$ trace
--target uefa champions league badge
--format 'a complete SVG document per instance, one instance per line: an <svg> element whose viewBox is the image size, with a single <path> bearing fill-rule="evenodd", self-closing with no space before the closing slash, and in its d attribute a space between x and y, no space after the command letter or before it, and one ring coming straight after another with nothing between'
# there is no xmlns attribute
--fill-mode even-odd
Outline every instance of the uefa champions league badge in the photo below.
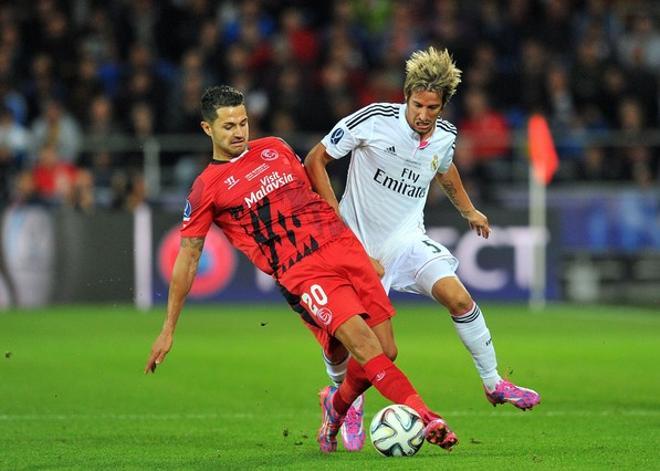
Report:
<svg viewBox="0 0 660 471"><path fill-rule="evenodd" d="M186 202L183 213L183 222L187 222L190 221L190 220L192 209L191 205L188 199Z"/></svg>
<svg viewBox="0 0 660 471"><path fill-rule="evenodd" d="M341 140L344 135L344 130L341 128L336 128L332 133L330 139L331 143L335 145Z"/></svg>

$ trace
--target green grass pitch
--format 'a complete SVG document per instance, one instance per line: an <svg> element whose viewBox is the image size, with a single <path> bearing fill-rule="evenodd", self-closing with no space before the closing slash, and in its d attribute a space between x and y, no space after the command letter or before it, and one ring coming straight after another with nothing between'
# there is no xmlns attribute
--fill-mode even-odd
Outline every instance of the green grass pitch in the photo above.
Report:
<svg viewBox="0 0 660 471"><path fill-rule="evenodd" d="M316 392L327 380L316 343L294 314L281 303L274 306L225 305L185 307L171 353L153 377L141 373L164 316L161 309L143 315L127 307L64 307L45 310L0 313L0 469L370 469L578 469L659 469L660 460L660 311L621 307L552 306L541 314L530 313L523 306L482 304L493 336L502 374L507 371L513 381L539 389L544 400L536 410L525 412L502 406L495 409L485 400L477 374L447 315L433 305L399 305L394 323L400 354L398 362L430 405L445 416L462 441L452 454L426 444L414 458L382 458L368 443L361 453L340 452L322 456L315 441L320 415ZM367 419L387 403L373 390L366 399Z"/></svg>

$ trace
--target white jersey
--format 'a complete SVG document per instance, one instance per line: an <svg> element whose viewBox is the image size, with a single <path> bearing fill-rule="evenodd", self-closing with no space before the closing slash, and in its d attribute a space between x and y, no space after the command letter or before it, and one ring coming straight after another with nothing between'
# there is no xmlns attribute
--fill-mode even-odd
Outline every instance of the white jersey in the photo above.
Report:
<svg viewBox="0 0 660 471"><path fill-rule="evenodd" d="M345 192L340 203L340 212L345 221L361 241L369 255L382 261L401 239L414 233L421 234L425 233L423 211L431 183L437 173L445 173L452 163L457 131L453 124L439 118L434 132L428 140L420 142L420 135L409 126L405 117L406 104L376 103L366 107L341 120L322 141L327 153L336 160L352 153Z"/></svg>

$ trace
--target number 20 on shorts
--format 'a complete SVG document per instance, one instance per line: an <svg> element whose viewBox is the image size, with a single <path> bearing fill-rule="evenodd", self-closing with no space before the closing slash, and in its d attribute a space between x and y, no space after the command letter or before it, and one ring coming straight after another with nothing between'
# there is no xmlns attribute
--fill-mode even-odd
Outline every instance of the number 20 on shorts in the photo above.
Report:
<svg viewBox="0 0 660 471"><path fill-rule="evenodd" d="M324 306L328 303L328 299L326 294L321 286L317 284L313 284L310 288L310 292L308 293L306 292L301 295L301 299L303 303L307 305L312 313L316 314L320 307Z"/></svg>

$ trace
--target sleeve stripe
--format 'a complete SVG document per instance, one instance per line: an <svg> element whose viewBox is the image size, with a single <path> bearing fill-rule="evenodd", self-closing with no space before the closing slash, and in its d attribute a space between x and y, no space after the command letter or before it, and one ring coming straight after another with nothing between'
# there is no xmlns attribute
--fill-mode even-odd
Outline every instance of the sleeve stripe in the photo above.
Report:
<svg viewBox="0 0 660 471"><path fill-rule="evenodd" d="M443 124L450 128L450 129L457 130L456 126L449 121L439 117L438 122Z"/></svg>
<svg viewBox="0 0 660 471"><path fill-rule="evenodd" d="M447 121L440 119L438 119L436 123L436 127L444 130L452 134L457 135L457 128Z"/></svg>
<svg viewBox="0 0 660 471"><path fill-rule="evenodd" d="M367 107L362 111L358 113L349 120L347 122L347 127L351 128L355 122L359 120L366 115L372 112L377 110L384 111L397 111L398 107L394 105L376 104Z"/></svg>
<svg viewBox="0 0 660 471"><path fill-rule="evenodd" d="M351 130L358 125L363 122L375 116L379 116L392 117L398 118L398 113L395 111L384 111L376 110L371 113L364 116L359 120L347 125L347 129Z"/></svg>

